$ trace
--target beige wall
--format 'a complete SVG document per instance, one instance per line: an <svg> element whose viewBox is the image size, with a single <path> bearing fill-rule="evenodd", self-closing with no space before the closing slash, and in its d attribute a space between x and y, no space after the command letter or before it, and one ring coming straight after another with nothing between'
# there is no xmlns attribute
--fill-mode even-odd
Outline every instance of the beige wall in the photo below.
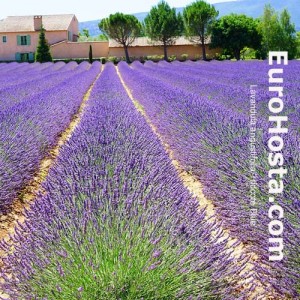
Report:
<svg viewBox="0 0 300 300"><path fill-rule="evenodd" d="M22 53L35 52L38 44L39 32L19 32L17 33L0 33L0 61L15 60L15 53ZM63 40L67 39L67 31L46 31L46 38L49 44L57 43ZM30 35L31 42L30 45L17 45L17 35ZM2 37L7 36L7 42L3 43Z"/></svg>
<svg viewBox="0 0 300 300"><path fill-rule="evenodd" d="M81 42L73 43L75 42L65 42L67 41L56 44L50 47L53 58L58 59L84 58L88 58L89 50L89 45L92 45L93 53L93 57L95 58L115 56L116 57L125 57L124 49L121 47L117 47L109 48L109 43L105 41ZM198 46L190 45L184 45L182 46L178 45L176 46L172 46L168 48L168 56L175 55L179 58L183 54L188 54L188 58L191 59L200 58L202 55L202 48ZM139 58L143 56L159 55L163 55L163 48L159 46L138 46L134 47L129 47L129 56ZM213 57L216 53L220 53L221 49L210 49L206 45L206 51L207 55Z"/></svg>
<svg viewBox="0 0 300 300"><path fill-rule="evenodd" d="M200 46L190 45L175 45L168 48L168 56L175 55L178 59L183 54L188 54L188 59L193 59L202 57L202 49ZM129 56L138 58L144 56L163 55L163 47L159 46L138 46L134 47L129 47ZM122 47L116 48L109 48L109 56L123 57L125 56L124 51ZM215 53L220 53L220 49L210 49L206 45L206 52L208 56L214 56Z"/></svg>
<svg viewBox="0 0 300 300"><path fill-rule="evenodd" d="M55 59L60 59L83 58L88 58L89 52L89 46L92 45L93 56L94 58L107 57L108 55L109 50L108 46L108 42L104 41L82 42L65 42L67 41L54 45L53 44L50 48L52 56Z"/></svg>

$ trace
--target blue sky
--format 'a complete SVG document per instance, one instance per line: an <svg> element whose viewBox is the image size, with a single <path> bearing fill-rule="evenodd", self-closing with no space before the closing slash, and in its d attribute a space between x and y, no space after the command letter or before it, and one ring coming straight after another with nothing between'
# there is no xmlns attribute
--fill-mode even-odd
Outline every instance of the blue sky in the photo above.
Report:
<svg viewBox="0 0 300 300"><path fill-rule="evenodd" d="M15 0L11 1L7 0L1 8L0 13L0 20L7 16L22 15L49 14L75 13L79 21L85 21L103 18L112 13L119 11L125 13L133 13L149 11L152 6L157 4L159 0L138 0L134 1L118 0L70 0L53 0L49 1L31 0ZM182 7L194 1L192 0L168 0L167 2L173 7ZM226 2L231 0L207 0L208 3Z"/></svg>

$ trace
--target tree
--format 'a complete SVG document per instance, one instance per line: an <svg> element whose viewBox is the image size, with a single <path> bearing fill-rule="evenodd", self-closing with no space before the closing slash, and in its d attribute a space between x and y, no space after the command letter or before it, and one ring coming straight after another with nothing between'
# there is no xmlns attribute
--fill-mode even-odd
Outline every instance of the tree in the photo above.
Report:
<svg viewBox="0 0 300 300"><path fill-rule="evenodd" d="M84 36L86 36L88 39L90 37L89 30L87 29L83 29L82 31Z"/></svg>
<svg viewBox="0 0 300 300"><path fill-rule="evenodd" d="M295 57L297 52L296 32L295 26L291 21L290 15L286 9L283 10L280 15L279 15L269 4L265 6L263 15L260 19L259 30L262 36L261 53L262 58L266 58L269 51L288 51L289 57L290 59Z"/></svg>
<svg viewBox="0 0 300 300"><path fill-rule="evenodd" d="M141 24L135 16L131 15L127 15L120 13L114 13L116 14L111 14L108 18L102 19L99 25L100 30L104 32L105 35L114 40L120 44L123 45L125 53L126 61L130 64L130 60L128 52L128 48L134 41L139 35L141 31Z"/></svg>
<svg viewBox="0 0 300 300"><path fill-rule="evenodd" d="M35 61L42 63L43 62L47 62L52 61L52 57L50 52L50 48L45 36L45 30L43 26L42 25L39 36L39 40L35 56Z"/></svg>
<svg viewBox="0 0 300 300"><path fill-rule="evenodd" d="M146 17L144 21L145 32L148 37L152 40L162 43L164 50L164 58L167 62L168 59L167 52L167 47L173 45L177 37L181 35L183 31L183 20L181 15L176 13L175 7L171 9L169 5L165 1L161 1L157 6L152 7L149 13Z"/></svg>
<svg viewBox="0 0 300 300"><path fill-rule="evenodd" d="M97 40L104 41L108 41L108 38L105 34L101 33L97 38Z"/></svg>
<svg viewBox="0 0 300 300"><path fill-rule="evenodd" d="M89 49L89 63L91 63L92 65L93 59L92 47L90 44Z"/></svg>
<svg viewBox="0 0 300 300"><path fill-rule="evenodd" d="M258 27L262 37L261 47L259 51L260 53L260 58L266 59L269 49L273 49L275 51L279 42L280 38L277 34L281 32L278 20L278 16L276 14L274 9L272 9L270 5L266 5L264 9L264 11L263 15L260 19L259 27ZM273 34L273 32L276 33L276 34Z"/></svg>
<svg viewBox="0 0 300 300"><path fill-rule="evenodd" d="M294 23L291 23L291 18L289 13L287 9L284 9L280 15L280 26L282 30L282 39L281 43L280 50L284 51L288 51L289 58L292 59L296 57L297 51L297 39L295 25Z"/></svg>
<svg viewBox="0 0 300 300"><path fill-rule="evenodd" d="M194 2L186 7L183 11L183 17L185 33L186 37L190 39L193 42L201 45L202 49L202 56L203 60L206 60L206 53L205 42L208 38L211 31L211 25L215 20L219 13L216 10L214 6L209 4L202 0Z"/></svg>
<svg viewBox="0 0 300 300"><path fill-rule="evenodd" d="M298 33L297 31L296 38L296 44L297 52L296 57L299 58L300 58L300 30Z"/></svg>
<svg viewBox="0 0 300 300"><path fill-rule="evenodd" d="M108 37L104 34L102 33L96 36L91 36L87 37L81 33L79 31L79 37L78 41L104 41L108 41Z"/></svg>
<svg viewBox="0 0 300 300"><path fill-rule="evenodd" d="M258 21L252 18L242 14L229 14L231 15L224 16L220 19L215 22L212 28L211 42L211 46L215 48L220 46L224 51L229 53L238 60L240 60L241 54L241 50L245 47L249 47L255 49L259 49L261 42L261 37L258 31Z"/></svg>

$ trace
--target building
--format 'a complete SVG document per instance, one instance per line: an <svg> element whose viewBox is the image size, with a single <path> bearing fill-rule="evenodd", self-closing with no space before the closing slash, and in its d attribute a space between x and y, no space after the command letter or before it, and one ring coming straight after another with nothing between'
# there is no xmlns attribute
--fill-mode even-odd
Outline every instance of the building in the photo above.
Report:
<svg viewBox="0 0 300 300"><path fill-rule="evenodd" d="M34 52L35 52L38 44L39 34L42 24L46 31L46 38L49 44L51 45L65 41L76 42L78 37L78 20L74 14L63 14L61 15L52 15L20 16L10 16L0 21L0 61L34 61Z"/></svg>

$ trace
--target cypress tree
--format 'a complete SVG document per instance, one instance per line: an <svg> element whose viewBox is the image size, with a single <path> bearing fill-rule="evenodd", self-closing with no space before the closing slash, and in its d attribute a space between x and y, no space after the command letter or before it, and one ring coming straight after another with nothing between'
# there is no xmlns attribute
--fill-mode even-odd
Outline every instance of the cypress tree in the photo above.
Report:
<svg viewBox="0 0 300 300"><path fill-rule="evenodd" d="M49 44L47 42L45 35L45 30L43 26L42 25L39 37L39 41L35 57L35 61L40 63L52 61L52 56L51 56Z"/></svg>
<svg viewBox="0 0 300 300"><path fill-rule="evenodd" d="M92 65L93 60L92 47L90 44L89 49L89 63L91 63Z"/></svg>

